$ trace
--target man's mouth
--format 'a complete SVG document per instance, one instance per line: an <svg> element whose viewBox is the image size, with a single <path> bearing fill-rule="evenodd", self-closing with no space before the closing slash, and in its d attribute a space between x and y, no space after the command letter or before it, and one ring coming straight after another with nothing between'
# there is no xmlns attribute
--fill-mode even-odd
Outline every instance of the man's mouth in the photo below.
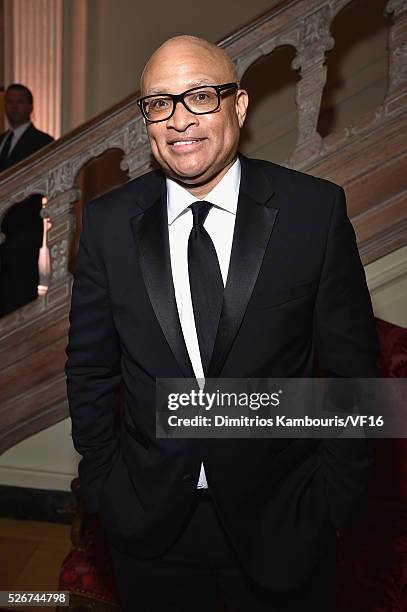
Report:
<svg viewBox="0 0 407 612"><path fill-rule="evenodd" d="M197 139L191 139L177 140L171 141L169 142L170 146L177 148L181 148L191 146L195 146L199 144L203 139L199 138Z"/></svg>

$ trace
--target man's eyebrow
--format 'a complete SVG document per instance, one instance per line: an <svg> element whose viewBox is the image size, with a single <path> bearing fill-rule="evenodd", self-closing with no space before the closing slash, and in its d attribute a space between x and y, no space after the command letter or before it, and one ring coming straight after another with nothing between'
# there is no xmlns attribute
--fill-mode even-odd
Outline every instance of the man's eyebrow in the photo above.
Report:
<svg viewBox="0 0 407 612"><path fill-rule="evenodd" d="M213 79L208 79L204 78L196 81L191 82L185 85L185 91L189 90L189 89L203 85L214 85L215 83ZM145 95L153 95L161 93L166 94L173 93L172 88L168 88L164 86L165 87L155 87L149 90Z"/></svg>

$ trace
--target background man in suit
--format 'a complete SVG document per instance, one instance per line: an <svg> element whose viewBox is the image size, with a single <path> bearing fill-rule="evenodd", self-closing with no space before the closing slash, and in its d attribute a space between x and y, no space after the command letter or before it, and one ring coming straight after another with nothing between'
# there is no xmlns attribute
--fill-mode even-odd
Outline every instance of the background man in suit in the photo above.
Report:
<svg viewBox="0 0 407 612"><path fill-rule="evenodd" d="M73 440L82 457L79 469L84 498L89 511L98 511L111 542L115 572L123 610L183 611L213 610L220 594L229 612L326 612L334 574L336 529L348 524L364 500L371 457L363 440L263 439L176 440L155 438L155 378L206 377L312 377L317 357L324 372L339 377L375 376L377 349L371 305L353 231L347 218L344 191L334 184L272 164L238 155L239 133L246 116L248 93L238 87L234 67L225 52L203 40L184 36L168 40L151 57L142 74L139 105L145 119L153 155L161 168L133 181L86 206L73 290L67 371ZM118 426L116 393L121 384L124 392L123 411Z"/></svg>
<svg viewBox="0 0 407 612"><path fill-rule="evenodd" d="M5 242L0 245L0 317L37 298L38 276L38 258L43 236L43 221L40 215L42 200L41 196L33 196L16 204L7 212L1 225L1 230L5 235ZM5 110L10 129L0 135L0 172L6 170L54 140L51 136L35 128L30 119L33 108L33 97L31 92L26 86L14 83L7 88L5 95Z"/></svg>

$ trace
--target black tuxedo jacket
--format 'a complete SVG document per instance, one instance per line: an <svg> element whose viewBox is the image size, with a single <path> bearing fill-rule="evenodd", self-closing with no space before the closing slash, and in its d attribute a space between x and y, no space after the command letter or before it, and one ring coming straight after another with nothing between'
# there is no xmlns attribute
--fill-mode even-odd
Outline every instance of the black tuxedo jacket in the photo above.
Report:
<svg viewBox="0 0 407 612"><path fill-rule="evenodd" d="M18 141L6 160L0 160L0 171L6 170L40 149L54 140L50 135L37 129L33 124L29 126ZM0 135L0 146L6 136L9 132L5 132Z"/></svg>
<svg viewBox="0 0 407 612"><path fill-rule="evenodd" d="M194 377L178 318L170 266L165 181L161 171L154 171L129 183L86 206L72 296L71 325L66 369L74 445L83 458L79 469L82 489L89 512L98 510L105 529L116 547L141 558L157 556L169 548L183 527L192 503L202 460L219 515L242 562L255 580L276 590L292 589L307 578L339 527L347 525L360 506L366 493L370 456L364 440L266 439L179 440L155 438L155 378ZM332 183L262 161L241 157L242 173L232 250L222 313L209 372L210 377L312 377L316 354L321 368L331 376L367 377L376 375L377 345L371 304L351 224L347 218L344 191ZM117 416L117 388L123 383L123 412L119 426Z"/></svg>
<svg viewBox="0 0 407 612"><path fill-rule="evenodd" d="M3 316L36 298L38 282L38 254L43 238L43 221L40 215L42 204L42 196L34 195L16 204L5 214L1 224L1 231L5 233L7 239L0 247L0 316ZM0 159L0 172L8 169L54 140L51 136L37 129L31 124L20 138L7 159ZM6 132L0 135L0 146L7 134Z"/></svg>
<svg viewBox="0 0 407 612"><path fill-rule="evenodd" d="M2 223L1 229L6 235L6 240L7 248L40 248L42 243L42 233L43 223L39 214L41 209L42 201L42 196L33 196L23 201L16 204L7 212ZM31 124L26 130L18 141L7 159L0 159L0 172L8 169L53 141L51 136L37 129ZM7 132L0 135L0 146L7 134Z"/></svg>

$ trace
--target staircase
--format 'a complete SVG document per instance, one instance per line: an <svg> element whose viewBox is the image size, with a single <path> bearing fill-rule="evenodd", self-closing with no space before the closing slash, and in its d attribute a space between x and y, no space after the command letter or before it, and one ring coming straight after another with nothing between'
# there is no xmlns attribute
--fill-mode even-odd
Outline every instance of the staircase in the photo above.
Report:
<svg viewBox="0 0 407 612"><path fill-rule="evenodd" d="M296 92L298 136L294 151L284 165L332 180L342 185L347 193L349 213L356 231L362 260L366 264L407 244L407 28L407 0L391 0L387 3L389 64L387 93L381 106L353 126L322 138L317 130L323 92L327 77L326 54L335 45L330 30L335 18L352 0L285 0L267 14L220 42L235 62L240 79L253 63L283 45L290 45L295 51L293 66L300 74ZM81 197L77 176L89 162L109 150L118 149L123 153L121 168L130 180L150 170L151 158L145 129L136 107L136 93L1 175L0 188L0 216L15 203L34 193L41 193L47 200L42 213L51 223L46 237L51 267L46 292L35 301L0 320L0 453L22 440L68 416L64 372L71 284L70 262L74 257L77 234L75 204Z"/></svg>

